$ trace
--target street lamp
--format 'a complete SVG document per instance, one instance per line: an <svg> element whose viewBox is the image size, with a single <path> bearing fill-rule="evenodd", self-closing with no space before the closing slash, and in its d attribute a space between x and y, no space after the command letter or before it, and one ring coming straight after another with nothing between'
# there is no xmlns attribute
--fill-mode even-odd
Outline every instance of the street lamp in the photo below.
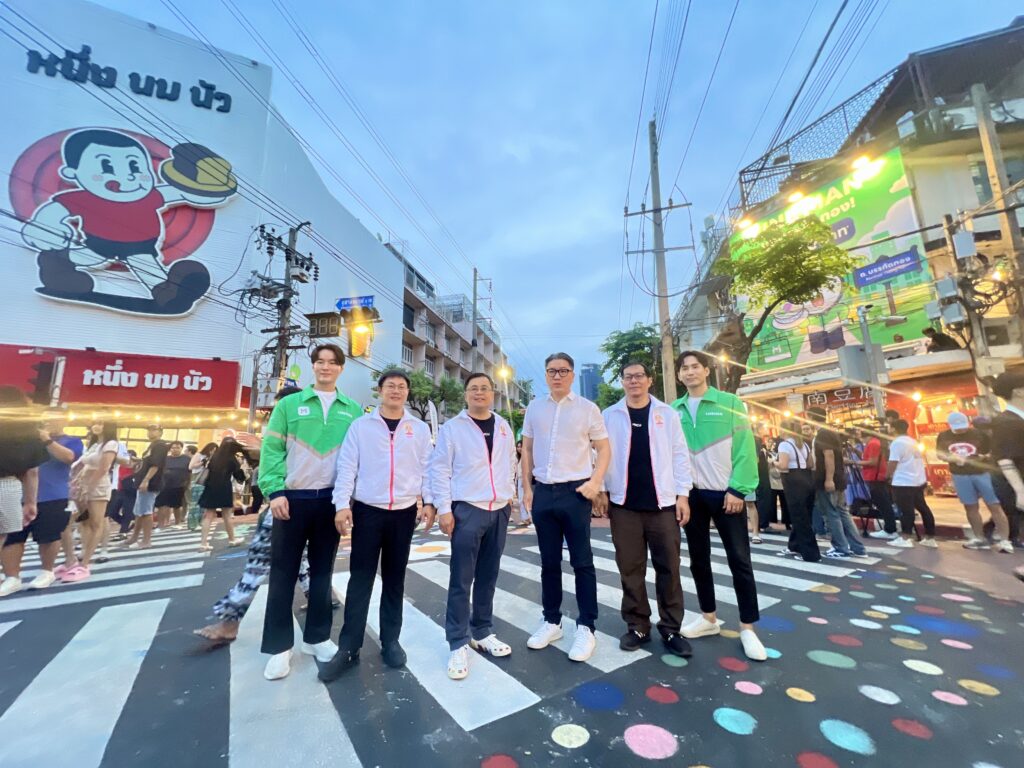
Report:
<svg viewBox="0 0 1024 768"><path fill-rule="evenodd" d="M499 377L503 382L506 408L511 412L511 403L509 397L508 381L511 375L511 370L507 365L503 365L497 372Z"/></svg>

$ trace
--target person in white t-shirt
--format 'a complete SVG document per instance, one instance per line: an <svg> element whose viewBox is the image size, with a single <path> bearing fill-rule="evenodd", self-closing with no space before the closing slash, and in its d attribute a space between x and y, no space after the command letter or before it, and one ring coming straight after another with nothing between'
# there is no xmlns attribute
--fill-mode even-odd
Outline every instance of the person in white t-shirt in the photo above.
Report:
<svg viewBox="0 0 1024 768"><path fill-rule="evenodd" d="M908 435L909 425L906 420L900 419L892 425L897 436L890 445L888 468L894 504L900 512L902 536L886 542L891 546L910 549L913 545L915 511L920 512L924 524L925 536L921 541L922 546L936 548L935 536L935 518L925 499L924 491L927 484L925 465L921 450L915 440Z"/></svg>

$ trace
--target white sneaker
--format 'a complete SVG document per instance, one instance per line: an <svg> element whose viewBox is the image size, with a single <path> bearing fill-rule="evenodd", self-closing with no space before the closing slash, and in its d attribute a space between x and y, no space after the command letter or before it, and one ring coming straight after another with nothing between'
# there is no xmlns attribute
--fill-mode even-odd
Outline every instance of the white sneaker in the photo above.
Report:
<svg viewBox="0 0 1024 768"><path fill-rule="evenodd" d="M469 666L468 645L464 645L451 652L447 669L448 678L455 680L463 679L468 676Z"/></svg>
<svg viewBox="0 0 1024 768"><path fill-rule="evenodd" d="M905 539L901 537L897 537L887 542L887 545L897 548L913 548L914 544L910 539Z"/></svg>
<svg viewBox="0 0 1024 768"><path fill-rule="evenodd" d="M578 625L576 631L573 643L568 655L570 660L579 662L583 662L590 658L594 651L596 646L596 639L593 632L589 627Z"/></svg>
<svg viewBox="0 0 1024 768"><path fill-rule="evenodd" d="M542 649L548 646L549 644L562 638L563 634L560 624L552 624L545 621L531 636L527 642L528 647L532 649Z"/></svg>
<svg viewBox="0 0 1024 768"><path fill-rule="evenodd" d="M471 640L470 644L473 649L487 653L495 657L504 657L510 655L512 651L511 647L497 638L495 634L491 634L481 640Z"/></svg>
<svg viewBox="0 0 1024 768"><path fill-rule="evenodd" d="M23 588L23 584L21 578L12 577L4 580L0 586L0 597L4 597L10 595L19 591Z"/></svg>
<svg viewBox="0 0 1024 768"><path fill-rule="evenodd" d="M314 656L316 660L322 663L326 663L330 661L338 651L337 645L329 639L319 643L311 644L303 642L300 650L305 654Z"/></svg>
<svg viewBox="0 0 1024 768"><path fill-rule="evenodd" d="M1014 553L1014 547L1011 541L1007 540L1000 540L995 546L996 550L1002 553Z"/></svg>
<svg viewBox="0 0 1024 768"><path fill-rule="evenodd" d="M878 530L869 533L868 535L870 538L881 539L891 539L899 535L895 533L889 533L883 530Z"/></svg>
<svg viewBox="0 0 1024 768"><path fill-rule="evenodd" d="M741 630L740 635L741 642L745 655L752 660L757 661L763 661L767 660L767 655L766 650L754 631L750 630Z"/></svg>
<svg viewBox="0 0 1024 768"><path fill-rule="evenodd" d="M931 548L938 548L938 544L933 538L929 537L928 538L924 538L920 541L920 545L924 547Z"/></svg>
<svg viewBox="0 0 1024 768"><path fill-rule="evenodd" d="M986 539L982 538L973 537L962 544L963 548L971 550L985 550L991 547L990 543Z"/></svg>
<svg viewBox="0 0 1024 768"><path fill-rule="evenodd" d="M268 661L264 671L264 677L268 680L277 680L286 677L290 671L290 665L292 654L292 650L288 650L274 655Z"/></svg>
<svg viewBox="0 0 1024 768"><path fill-rule="evenodd" d="M29 589L44 589L50 587L56 580L55 574L51 571L47 571L43 570L28 586Z"/></svg>
<svg viewBox="0 0 1024 768"><path fill-rule="evenodd" d="M701 615L697 620L687 625L682 626L679 633L685 638L692 639L720 634L722 622L720 619L713 623L709 621Z"/></svg>

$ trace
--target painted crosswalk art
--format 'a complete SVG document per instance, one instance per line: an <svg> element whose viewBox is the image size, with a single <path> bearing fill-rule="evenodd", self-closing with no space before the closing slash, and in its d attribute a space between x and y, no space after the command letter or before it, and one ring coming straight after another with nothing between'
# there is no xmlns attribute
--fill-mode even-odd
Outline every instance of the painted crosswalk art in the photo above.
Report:
<svg viewBox="0 0 1024 768"><path fill-rule="evenodd" d="M163 533L150 551L114 551L86 582L0 599L0 659L19 654L25 661L10 665L11 681L0 676L0 764L7 768L56 764L74 747L76 767L136 764L124 756L139 751L129 732L152 679L160 681L162 698L147 709L154 718L173 717L205 736L176 743L177 764L248 766L302 765L349 766L401 764L410 749L425 750L422 765L446 765L446 745L481 744L496 727L530 728L549 702L583 686L630 675L634 665L661 665L663 650L657 641L632 654L619 650L621 591L609 529L595 529L592 535L600 610L596 652L586 663L572 663L566 658L574 633L574 580L567 559L563 564L565 638L543 651L528 651L525 641L540 621L540 557L532 531L509 537L494 602L495 632L515 650L504 660L474 654L468 679L459 682L447 679L444 621L450 547L440 533L416 536L408 569L402 641L409 657L405 670L391 670L382 665L377 644L379 580L375 588L361 664L330 687L317 682L314 659L298 653L303 615L296 602L296 649L290 677L273 683L263 680L260 647L266 593L261 589L232 646L196 654L191 628L203 624L210 605L237 577L244 563L243 550L218 547L213 558L199 553L196 533ZM799 601L801 593L834 591L834 583L853 577L888 554L878 549L862 560L810 564L776 556L785 541L780 536L752 549L763 615ZM736 603L722 545L714 540L712 549L719 613L728 628L737 628ZM59 739L37 739L39 713L58 709L90 714L62 722ZM61 629L37 653L14 646L15 641L47 634L52 618ZM348 578L344 546L333 579L336 592L343 600ZM683 580L688 610L697 608L683 543ZM38 555L26 555L24 579L27 583L39 569ZM657 621L652 569L647 574L653 619ZM343 622L341 610L335 616L335 635Z"/></svg>

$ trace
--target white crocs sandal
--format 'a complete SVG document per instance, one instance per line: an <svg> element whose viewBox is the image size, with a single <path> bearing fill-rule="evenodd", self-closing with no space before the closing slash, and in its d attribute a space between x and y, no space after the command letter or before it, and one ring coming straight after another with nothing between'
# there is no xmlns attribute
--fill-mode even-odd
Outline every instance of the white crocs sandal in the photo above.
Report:
<svg viewBox="0 0 1024 768"><path fill-rule="evenodd" d="M469 669L468 646L464 645L451 652L447 669L448 678L455 680L463 679L467 677Z"/></svg>
<svg viewBox="0 0 1024 768"><path fill-rule="evenodd" d="M481 640L471 640L470 645L475 650L487 653L492 656L497 657L504 657L510 655L512 651L511 647L507 644L497 639L496 634L491 634Z"/></svg>

